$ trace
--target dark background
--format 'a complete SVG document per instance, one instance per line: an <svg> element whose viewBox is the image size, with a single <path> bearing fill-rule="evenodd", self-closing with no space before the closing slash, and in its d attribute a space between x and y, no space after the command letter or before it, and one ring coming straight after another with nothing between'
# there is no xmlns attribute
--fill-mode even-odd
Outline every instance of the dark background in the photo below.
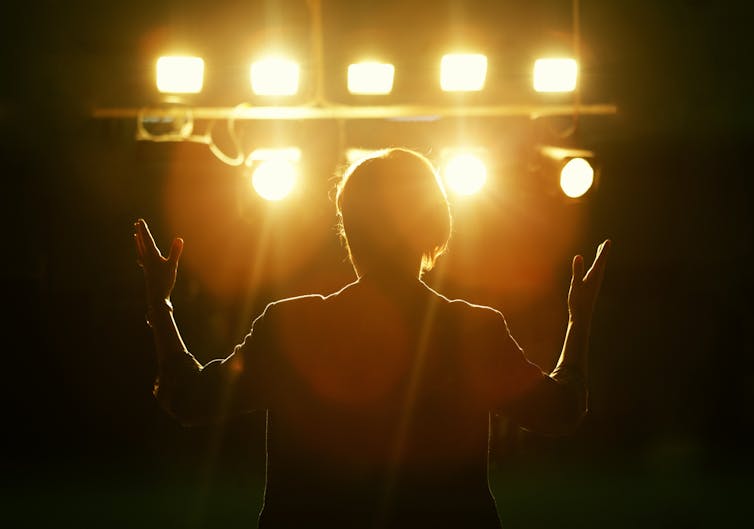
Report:
<svg viewBox="0 0 754 529"><path fill-rule="evenodd" d="M185 237L186 249L173 302L187 343L202 361L227 354L266 303L283 296L334 290L353 277L334 232L330 191L338 164L337 123L247 124L246 139L286 137L302 145L308 166L301 190L284 204L266 205L243 189L240 170L221 164L203 145L136 142L134 119L92 119L94 109L155 104L151 65L170 44L189 44L208 61L207 84L201 104L229 106L245 100L247 52L270 40L293 42L306 51L308 20L305 2L135 2L5 3L2 19L3 48L0 147L5 187L2 274L5 302L3 516L12 526L131 527L252 527L262 497L263 418L249 417L216 429L184 430L158 409L150 394L154 371L151 335L144 322L143 285L132 246L132 221L147 218L163 248L174 234ZM582 202L568 202L526 171L526 152L544 132L564 125L527 120L444 120L432 123L361 122L345 125L351 145L406 145L434 155L438 144L463 136L489 143L500 160L483 199L455 203L456 231L450 251L427 281L449 294L502 308L518 341L542 367L553 367L565 323L565 299L571 255L580 252L591 258L595 245L608 236L614 243L592 336L592 412L577 433L555 441L521 433L503 421L495 427L492 482L506 527L715 527L743 521L752 488L751 431L754 397L751 363L751 153L752 87L748 16L743 3L671 0L660 2L582 2L582 81L584 101L616 103L617 115L581 118L577 144L596 150L601 168L599 184ZM436 74L430 65L448 42L473 42L491 56L489 87L479 101L524 102L532 95L517 87L536 54L570 44L570 2L324 2L325 49L331 90L338 92L342 63L361 42L379 42L410 80L396 86L395 101L444 102L426 82Z"/></svg>

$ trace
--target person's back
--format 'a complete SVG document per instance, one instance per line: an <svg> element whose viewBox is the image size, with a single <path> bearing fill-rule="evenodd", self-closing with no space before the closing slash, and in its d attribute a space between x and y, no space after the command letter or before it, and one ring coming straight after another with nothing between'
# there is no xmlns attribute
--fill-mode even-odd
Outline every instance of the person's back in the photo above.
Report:
<svg viewBox="0 0 754 529"><path fill-rule="evenodd" d="M268 414L268 469L265 507L261 520L277 526L321 520L331 524L335 517L370 526L382 520L389 526L457 526L464 520L468 527L498 527L497 513L487 485L488 413L495 408L503 409L526 385L544 376L537 367L527 362L508 334L503 318L493 310L443 298L417 280L388 290L364 279L329 297L309 296L272 304L254 327L262 342L251 335L240 352L253 358L256 350L268 358L255 361L276 382L265 397Z"/></svg>

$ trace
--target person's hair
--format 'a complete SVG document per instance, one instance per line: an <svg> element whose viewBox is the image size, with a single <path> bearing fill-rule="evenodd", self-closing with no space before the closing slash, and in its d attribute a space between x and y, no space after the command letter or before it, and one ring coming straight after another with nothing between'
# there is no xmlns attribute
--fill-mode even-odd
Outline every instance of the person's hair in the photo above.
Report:
<svg viewBox="0 0 754 529"><path fill-rule="evenodd" d="M387 148L356 162L347 168L337 186L335 199L339 224L339 233L345 243L351 263L359 276L368 271L387 270L398 267L418 270L419 274L432 269L438 257L446 251L452 230L452 219L445 189L432 163L422 154L403 148Z"/></svg>

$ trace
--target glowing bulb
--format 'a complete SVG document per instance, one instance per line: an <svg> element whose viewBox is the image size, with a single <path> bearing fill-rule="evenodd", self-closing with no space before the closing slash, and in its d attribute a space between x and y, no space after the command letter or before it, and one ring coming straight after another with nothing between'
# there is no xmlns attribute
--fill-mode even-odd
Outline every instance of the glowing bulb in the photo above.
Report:
<svg viewBox="0 0 754 529"><path fill-rule="evenodd" d="M284 58L276 57L271 57L252 63L250 70L250 78L253 92L258 95L276 95L280 96L293 95L298 92L299 76L299 65L295 62Z"/></svg>
<svg viewBox="0 0 754 529"><path fill-rule="evenodd" d="M485 82L487 66L487 57L482 54L447 54L442 57L441 64L441 87L443 91L478 91L482 89Z"/></svg>
<svg viewBox="0 0 754 529"><path fill-rule="evenodd" d="M204 68L204 60L198 57L182 56L162 56L157 60L156 67L156 82L159 93L198 93L202 91Z"/></svg>
<svg viewBox="0 0 754 529"><path fill-rule="evenodd" d="M487 178L487 169L483 161L476 155L469 153L461 153L453 156L446 162L443 174L447 185L456 193L463 195L471 195L479 191L485 183Z"/></svg>
<svg viewBox="0 0 754 529"><path fill-rule="evenodd" d="M578 198L584 195L592 186L594 179L594 170L587 160L580 158L573 158L566 163L561 170L560 177L560 184L561 188L566 195L571 198Z"/></svg>
<svg viewBox="0 0 754 529"><path fill-rule="evenodd" d="M279 201L286 197L292 190L296 180L296 170L292 162L285 160L269 160L261 162L252 174L252 184L256 192L263 198L270 201Z"/></svg>
<svg viewBox="0 0 754 529"><path fill-rule="evenodd" d="M348 70L348 89L350 93L355 94L382 95L389 94L392 90L394 75L394 66L391 64L372 62L364 62L349 65Z"/></svg>
<svg viewBox="0 0 754 529"><path fill-rule="evenodd" d="M577 81L578 69L578 64L574 59L566 58L543 58L535 61L533 82L535 91L540 92L571 92L575 90Z"/></svg>
<svg viewBox="0 0 754 529"><path fill-rule="evenodd" d="M298 175L296 165L302 155L300 149L293 147L291 148L262 148L252 151L248 156L245 162L246 166L250 167L257 164L251 176L251 183L256 192L266 200L275 201L283 199L292 191Z"/></svg>

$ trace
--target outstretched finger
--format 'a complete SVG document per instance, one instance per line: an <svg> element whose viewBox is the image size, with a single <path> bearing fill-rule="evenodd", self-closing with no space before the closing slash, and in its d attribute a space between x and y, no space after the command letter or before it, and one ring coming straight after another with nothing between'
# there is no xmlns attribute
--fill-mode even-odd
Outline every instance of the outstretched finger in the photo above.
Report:
<svg viewBox="0 0 754 529"><path fill-rule="evenodd" d="M148 253L153 256L162 258L162 255L156 244L154 239L146 223L142 218L137 221L137 228L141 237L144 250L146 255Z"/></svg>
<svg viewBox="0 0 754 529"><path fill-rule="evenodd" d="M134 242L137 254L137 264L143 268L143 261L144 257L142 245L140 241L140 237L138 233L133 233Z"/></svg>
<svg viewBox="0 0 754 529"><path fill-rule="evenodd" d="M147 249L145 245L144 239L144 235L143 231L140 226L139 222L134 223L135 231L134 235L137 251L140 262L141 260L142 265L146 259L148 259Z"/></svg>
<svg viewBox="0 0 754 529"><path fill-rule="evenodd" d="M611 243L610 239L607 239L599 246L593 263L586 275L585 280L590 280L593 276L597 281L601 281L605 271L607 257Z"/></svg>
<svg viewBox="0 0 754 529"><path fill-rule="evenodd" d="M177 267L178 262L182 253L184 245L184 242L182 238L178 237L173 240L169 253L168 257L168 261L173 267Z"/></svg>

